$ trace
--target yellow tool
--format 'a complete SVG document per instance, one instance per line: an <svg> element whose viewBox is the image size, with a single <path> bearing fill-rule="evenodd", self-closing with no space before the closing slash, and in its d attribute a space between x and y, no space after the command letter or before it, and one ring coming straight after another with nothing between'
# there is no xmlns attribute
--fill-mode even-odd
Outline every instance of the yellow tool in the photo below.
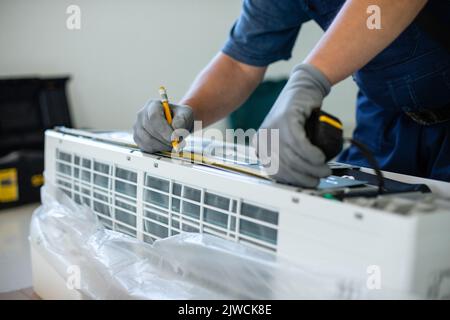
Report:
<svg viewBox="0 0 450 320"><path fill-rule="evenodd" d="M17 169L10 168L8 169L4 169L0 170L0 203L5 203L18 201L19 197L18 174Z"/></svg>
<svg viewBox="0 0 450 320"><path fill-rule="evenodd" d="M168 123L170 126L172 123L172 115L169 104L167 92L165 88L166 87L161 86L159 90L159 93L161 97L161 102L163 106L165 116ZM172 142L172 146L176 151L178 147L178 140L173 140Z"/></svg>
<svg viewBox="0 0 450 320"><path fill-rule="evenodd" d="M324 152L327 161L329 161L338 155L342 151L343 145L343 126L341 121L337 118L323 111L319 107L312 112L312 113L305 126L307 136L313 145L317 146Z"/></svg>

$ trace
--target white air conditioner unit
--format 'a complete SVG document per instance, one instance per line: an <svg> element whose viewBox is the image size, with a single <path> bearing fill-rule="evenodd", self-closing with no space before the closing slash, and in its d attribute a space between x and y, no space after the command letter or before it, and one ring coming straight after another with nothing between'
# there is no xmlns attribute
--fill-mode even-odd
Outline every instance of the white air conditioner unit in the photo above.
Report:
<svg viewBox="0 0 450 320"><path fill-rule="evenodd" d="M360 199L342 202L328 199L316 193L248 176L143 153L135 149L86 137L51 130L46 132L45 151L45 169L46 179L56 185L78 203L84 203L92 209L106 227L148 242L185 232L208 233L231 241L238 242L295 262L312 266L324 266L361 278L367 277L371 266L377 266L381 272L382 284L392 289L415 294L429 298L450 297L450 204L443 199L423 200L427 205L419 205L423 196L416 194L413 202L406 196L385 195L379 201ZM44 277L48 276L51 266L33 257L33 269L35 289L44 298L47 292L59 292L45 287ZM450 184L426 180L432 190L450 190ZM407 177L411 181L419 183L424 180ZM55 280L51 285L59 286Z"/></svg>

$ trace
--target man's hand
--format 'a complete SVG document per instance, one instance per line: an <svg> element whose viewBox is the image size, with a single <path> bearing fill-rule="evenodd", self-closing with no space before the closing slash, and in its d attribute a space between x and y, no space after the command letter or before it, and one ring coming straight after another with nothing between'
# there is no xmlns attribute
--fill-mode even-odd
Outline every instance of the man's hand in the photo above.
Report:
<svg viewBox="0 0 450 320"><path fill-rule="evenodd" d="M320 178L328 176L332 173L326 163L324 153L310 142L306 136L305 127L306 122L315 108L321 107L323 100L330 90L331 85L326 77L317 69L313 66L308 64L301 64L294 69L288 82L266 118L259 129L279 129L279 135L280 139L278 148L271 148L270 161L279 156L279 172L271 176L277 181L305 187L314 187L318 185ZM263 163L269 163L268 159L262 159L263 154L258 153ZM278 149L278 155L273 153L276 149ZM258 150L261 146L255 146Z"/></svg>
<svg viewBox="0 0 450 320"><path fill-rule="evenodd" d="M172 135L175 129L185 129L190 132L192 131L194 122L193 113L191 107L184 105L177 105L171 104L170 106L173 116L172 125L169 125L165 117L162 104L157 100L150 100L139 112L134 127L134 139L139 148L147 152L152 153L162 151L168 151L172 150L171 142L173 138Z"/></svg>

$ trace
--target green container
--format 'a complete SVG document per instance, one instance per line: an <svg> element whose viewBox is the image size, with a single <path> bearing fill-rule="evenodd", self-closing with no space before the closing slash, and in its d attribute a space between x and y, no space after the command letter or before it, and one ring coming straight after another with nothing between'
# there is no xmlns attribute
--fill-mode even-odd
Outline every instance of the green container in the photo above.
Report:
<svg viewBox="0 0 450 320"><path fill-rule="evenodd" d="M269 112L286 83L288 79L284 79L276 81L265 81L259 85L252 95L249 98L241 107L230 115L230 120L231 128L236 129L243 129L244 131L250 129L258 129L266 116Z"/></svg>

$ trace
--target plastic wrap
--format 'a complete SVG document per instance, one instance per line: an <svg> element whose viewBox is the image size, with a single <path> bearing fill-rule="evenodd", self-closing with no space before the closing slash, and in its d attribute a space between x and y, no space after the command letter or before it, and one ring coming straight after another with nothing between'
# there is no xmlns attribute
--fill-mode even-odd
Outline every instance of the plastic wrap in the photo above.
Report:
<svg viewBox="0 0 450 320"><path fill-rule="evenodd" d="M184 233L149 244L123 234L105 229L98 221L94 213L87 206L79 206L59 190L48 184L42 188L42 206L35 211L31 224L30 240L33 247L55 270L65 281L69 276L67 270L68 266L77 266L80 271L80 286L78 290L85 297L91 299L334 299L369 298L403 298L406 296L366 289L365 281L345 278L325 272L314 271L282 260L273 255L213 236L194 233Z"/></svg>

